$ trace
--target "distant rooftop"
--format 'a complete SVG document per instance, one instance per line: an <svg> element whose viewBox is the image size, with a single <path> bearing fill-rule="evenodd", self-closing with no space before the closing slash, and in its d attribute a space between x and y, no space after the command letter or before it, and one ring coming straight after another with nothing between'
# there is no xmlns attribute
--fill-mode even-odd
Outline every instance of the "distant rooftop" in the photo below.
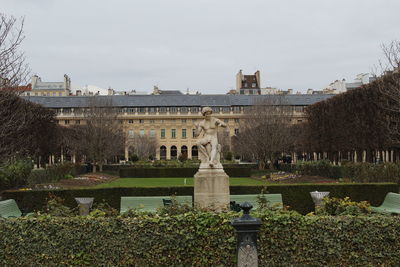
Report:
<svg viewBox="0 0 400 267"><path fill-rule="evenodd" d="M264 101L268 99L277 100L283 105L292 105L305 106L313 104L317 102L325 100L333 96L334 95L314 95L300 94L279 96L275 95L257 95L259 96L251 95L180 95L129 95L95 96L101 98L111 98L114 107L148 107L171 106L245 106L254 105L255 103ZM87 107L89 102L90 96L64 96L60 97L42 96L23 97L30 101L44 106L50 108L65 108L70 107L72 108Z"/></svg>

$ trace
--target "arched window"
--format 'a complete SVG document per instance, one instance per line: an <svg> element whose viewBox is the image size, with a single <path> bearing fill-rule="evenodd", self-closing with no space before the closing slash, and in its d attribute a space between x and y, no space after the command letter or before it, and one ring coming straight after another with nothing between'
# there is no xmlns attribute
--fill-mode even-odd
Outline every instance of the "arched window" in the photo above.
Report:
<svg viewBox="0 0 400 267"><path fill-rule="evenodd" d="M192 159L197 159L198 157L198 150L197 146L192 146Z"/></svg>
<svg viewBox="0 0 400 267"><path fill-rule="evenodd" d="M187 145L186 147L185 145L181 147L181 154L186 160L188 157L188 150Z"/></svg>
<svg viewBox="0 0 400 267"><path fill-rule="evenodd" d="M171 155L171 159L177 159L177 147L176 146L172 146L171 149L171 153L170 151Z"/></svg>
<svg viewBox="0 0 400 267"><path fill-rule="evenodd" d="M160 149L160 158L161 160L165 160L166 159L167 151L165 146L161 146Z"/></svg>

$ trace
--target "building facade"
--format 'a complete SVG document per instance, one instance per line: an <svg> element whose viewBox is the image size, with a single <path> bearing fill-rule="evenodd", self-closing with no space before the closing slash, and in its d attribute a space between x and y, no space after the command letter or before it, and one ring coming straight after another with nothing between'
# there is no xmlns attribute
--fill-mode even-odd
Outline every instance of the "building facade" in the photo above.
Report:
<svg viewBox="0 0 400 267"><path fill-rule="evenodd" d="M40 77L36 75L32 76L30 85L31 89L31 90L24 92L24 94L22 95L29 96L69 96L71 93L71 80L68 75L65 74L63 78L64 78L62 82L43 82Z"/></svg>
<svg viewBox="0 0 400 267"><path fill-rule="evenodd" d="M121 96L115 95L113 96L97 96L111 99L111 103L119 112L118 120L122 123L127 139L125 150L125 158L129 159L129 140L138 135L145 135L156 138L158 145L156 159L175 159L182 153L186 153L188 158L197 158L198 154L194 132L197 123L202 119L201 108L209 105L213 110L213 115L224 121L228 125L225 134L232 137L240 131L240 122L245 119L244 115L246 108L268 97L283 97L280 96L221 95L153 95ZM55 110L60 125L66 126L84 123L83 109L87 108L89 96L49 97L31 97L26 98L33 102ZM331 95L285 95L284 100L285 106L292 111L291 123L297 123L305 120L304 107L331 97Z"/></svg>

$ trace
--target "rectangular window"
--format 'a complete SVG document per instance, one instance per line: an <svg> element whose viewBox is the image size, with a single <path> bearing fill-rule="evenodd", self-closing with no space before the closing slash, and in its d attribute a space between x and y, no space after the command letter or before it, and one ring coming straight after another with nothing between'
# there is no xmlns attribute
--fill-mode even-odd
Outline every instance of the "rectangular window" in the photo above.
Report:
<svg viewBox="0 0 400 267"><path fill-rule="evenodd" d="M171 129L171 137L172 139L176 139L176 129Z"/></svg>
<svg viewBox="0 0 400 267"><path fill-rule="evenodd" d="M239 123L239 119L237 118L235 118L234 121L235 123Z"/></svg>
<svg viewBox="0 0 400 267"><path fill-rule="evenodd" d="M182 129L182 138L185 139L186 139L186 129Z"/></svg>
<svg viewBox="0 0 400 267"><path fill-rule="evenodd" d="M136 108L128 108L127 111L127 113L135 113L136 112Z"/></svg>
<svg viewBox="0 0 400 267"><path fill-rule="evenodd" d="M149 107L148 110L149 113L156 113L156 108L154 107Z"/></svg>
<svg viewBox="0 0 400 267"><path fill-rule="evenodd" d="M161 121L160 119L160 123L163 124L165 122L163 118Z"/></svg>
<svg viewBox="0 0 400 267"><path fill-rule="evenodd" d="M186 123L186 119L182 119L181 121L184 125Z"/></svg>
<svg viewBox="0 0 400 267"><path fill-rule="evenodd" d="M140 124L143 124L144 122L143 118L142 120L141 118L139 121Z"/></svg>
<svg viewBox="0 0 400 267"><path fill-rule="evenodd" d="M146 112L146 108L144 107L140 107L139 109L139 113L145 113Z"/></svg>
<svg viewBox="0 0 400 267"><path fill-rule="evenodd" d="M199 107L192 107L190 108L191 112L195 113L199 112Z"/></svg>
<svg viewBox="0 0 400 267"><path fill-rule="evenodd" d="M161 129L160 133L160 137L161 139L165 139L165 129Z"/></svg>
<svg viewBox="0 0 400 267"><path fill-rule="evenodd" d="M154 129L150 129L149 134L150 137L155 137L155 130Z"/></svg>
<svg viewBox="0 0 400 267"><path fill-rule="evenodd" d="M150 124L154 124L155 122L155 120L153 119L151 120L149 120L149 122Z"/></svg>
<svg viewBox="0 0 400 267"><path fill-rule="evenodd" d="M75 124L80 125L80 120L76 120L75 123Z"/></svg>
<svg viewBox="0 0 400 267"><path fill-rule="evenodd" d="M134 138L134 131L132 130L128 130L128 137L132 138L133 136Z"/></svg>
<svg viewBox="0 0 400 267"><path fill-rule="evenodd" d="M188 111L188 107L180 107L180 112L183 113L187 113Z"/></svg>
<svg viewBox="0 0 400 267"><path fill-rule="evenodd" d="M160 113L166 113L167 109L166 107L160 107L159 110Z"/></svg>
<svg viewBox="0 0 400 267"><path fill-rule="evenodd" d="M233 109L234 113L240 113L241 109L240 106L235 106Z"/></svg>
<svg viewBox="0 0 400 267"><path fill-rule="evenodd" d="M192 129L192 138L196 138L196 129Z"/></svg>
<svg viewBox="0 0 400 267"><path fill-rule="evenodd" d="M128 120L129 125L130 124L133 124L133 120Z"/></svg>
<svg viewBox="0 0 400 267"><path fill-rule="evenodd" d="M225 118L227 119L224 119L224 123L229 123L229 119Z"/></svg>
<svg viewBox="0 0 400 267"><path fill-rule="evenodd" d="M220 112L220 108L218 107L212 107L213 114L214 113L219 113Z"/></svg>
<svg viewBox="0 0 400 267"><path fill-rule="evenodd" d="M139 131L140 136L144 136L145 134L145 130L144 129L140 129L140 133Z"/></svg>
<svg viewBox="0 0 400 267"><path fill-rule="evenodd" d="M176 113L177 111L177 107L170 107L169 109L170 113Z"/></svg>
<svg viewBox="0 0 400 267"><path fill-rule="evenodd" d="M64 123L66 124L70 124L70 121L69 120L65 120Z"/></svg>
<svg viewBox="0 0 400 267"><path fill-rule="evenodd" d="M230 111L230 107L223 107L222 109L224 113L229 113Z"/></svg>
<svg viewBox="0 0 400 267"><path fill-rule="evenodd" d="M239 134L239 129L235 128L237 129L234 129L234 134L237 135Z"/></svg>

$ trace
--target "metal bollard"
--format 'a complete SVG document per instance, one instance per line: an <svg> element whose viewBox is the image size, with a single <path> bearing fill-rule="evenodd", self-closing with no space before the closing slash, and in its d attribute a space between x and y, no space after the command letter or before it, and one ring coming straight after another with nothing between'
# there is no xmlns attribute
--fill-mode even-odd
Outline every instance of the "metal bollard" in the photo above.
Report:
<svg viewBox="0 0 400 267"><path fill-rule="evenodd" d="M231 222L231 224L235 229L237 236L237 267L258 267L257 238L257 234L261 225L261 220L250 216L249 213L253 207L249 202L245 202L240 205L243 211L242 217L233 219Z"/></svg>

